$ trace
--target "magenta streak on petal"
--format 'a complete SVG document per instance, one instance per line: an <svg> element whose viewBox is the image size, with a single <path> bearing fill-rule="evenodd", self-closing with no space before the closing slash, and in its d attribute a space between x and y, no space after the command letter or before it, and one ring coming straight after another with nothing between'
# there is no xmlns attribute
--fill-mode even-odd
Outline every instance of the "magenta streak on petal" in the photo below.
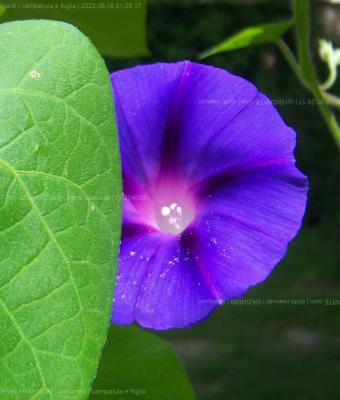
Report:
<svg viewBox="0 0 340 400"><path fill-rule="evenodd" d="M157 233L156 229L148 225L138 224L123 224L122 229L122 240L137 236L144 235L152 233Z"/></svg>
<svg viewBox="0 0 340 400"><path fill-rule="evenodd" d="M260 163L248 165L240 165L239 167L230 169L223 171L218 174L214 176L209 177L191 186L190 190L194 193L197 198L203 198L205 197L215 190L224 185L238 176L249 172L257 170L275 166L290 165L295 163L295 159L291 158L276 160L270 160ZM299 186L303 186L307 183L305 181L301 181L301 178L295 178L291 177L290 179L294 179L294 183Z"/></svg>
<svg viewBox="0 0 340 400"><path fill-rule="evenodd" d="M156 221L154 213L154 204L156 203L155 194L150 185L142 185L138 182L130 175L123 171L123 194L124 192L123 211L124 211L123 216L124 217L129 206L130 203L134 210L139 220L134 222L138 222L142 225L146 225L152 227L156 227ZM129 218L129 223L131 223L131 218Z"/></svg>
<svg viewBox="0 0 340 400"><path fill-rule="evenodd" d="M145 193L144 189L142 189L141 185L130 175L128 175L124 170L123 172L123 190L125 195L130 196L132 196L131 197L133 201L133 195L144 195Z"/></svg>
<svg viewBox="0 0 340 400"><path fill-rule="evenodd" d="M190 62L185 61L183 71L170 109L166 126L166 130L162 147L160 167L158 175L158 182L168 176L172 177L177 175L178 159L178 150L180 127L181 109L183 97L190 72Z"/></svg>
<svg viewBox="0 0 340 400"><path fill-rule="evenodd" d="M152 190L150 185L142 185L138 182L130 175L123 171L123 192L125 197L137 208L135 209L145 210L146 206L150 203L150 201L154 200L154 194Z"/></svg>
<svg viewBox="0 0 340 400"><path fill-rule="evenodd" d="M204 281L210 292L217 304L223 304L223 296L220 295L207 269L207 264L203 253L200 249L196 236L195 229L191 224L181 237L181 245L185 248L190 249L192 256L196 260L196 265Z"/></svg>

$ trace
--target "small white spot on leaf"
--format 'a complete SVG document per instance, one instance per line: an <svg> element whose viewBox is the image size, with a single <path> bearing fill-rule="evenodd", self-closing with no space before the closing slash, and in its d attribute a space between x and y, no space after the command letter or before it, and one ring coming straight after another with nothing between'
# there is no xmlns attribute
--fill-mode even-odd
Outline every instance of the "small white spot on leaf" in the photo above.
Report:
<svg viewBox="0 0 340 400"><path fill-rule="evenodd" d="M34 70L33 69L30 73L30 76L33 78L40 78L40 73L38 71Z"/></svg>

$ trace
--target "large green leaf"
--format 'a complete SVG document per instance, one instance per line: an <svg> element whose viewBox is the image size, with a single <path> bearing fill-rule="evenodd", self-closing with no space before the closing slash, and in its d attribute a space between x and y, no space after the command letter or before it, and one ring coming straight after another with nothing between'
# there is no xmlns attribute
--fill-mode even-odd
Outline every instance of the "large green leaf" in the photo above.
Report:
<svg viewBox="0 0 340 400"><path fill-rule="evenodd" d="M55 2L52 0L36 0L32 1L24 0L16 0L13 4L8 0L0 0L0 2L6 4L6 11L4 17L4 21L10 21L22 19L48 19L64 21L77 27L91 39L99 51L104 55L114 57L130 57L147 55L149 52L146 45L146 0L111 0L105 1L101 0L81 1L75 1L71 2L67 1Z"/></svg>
<svg viewBox="0 0 340 400"><path fill-rule="evenodd" d="M272 23L248 27L236 33L215 46L201 53L199 58L204 58L216 54L243 48L253 45L257 45L271 42L275 43L293 24L292 19L287 21L283 21Z"/></svg>
<svg viewBox="0 0 340 400"><path fill-rule="evenodd" d="M171 346L164 340L135 326L123 327L111 326L108 337L99 366L97 375L90 398L92 400L96 400L112 398L120 398L129 399L144 398L150 400L191 400L195 398L193 390L184 370Z"/></svg>
<svg viewBox="0 0 340 400"><path fill-rule="evenodd" d="M110 80L104 62L88 39L75 28L67 24L48 21L27 21L0 24L0 311L0 397L7 400L30 399L85 399L92 382L108 329L111 306L120 228L120 205L121 189L120 168Z"/></svg>

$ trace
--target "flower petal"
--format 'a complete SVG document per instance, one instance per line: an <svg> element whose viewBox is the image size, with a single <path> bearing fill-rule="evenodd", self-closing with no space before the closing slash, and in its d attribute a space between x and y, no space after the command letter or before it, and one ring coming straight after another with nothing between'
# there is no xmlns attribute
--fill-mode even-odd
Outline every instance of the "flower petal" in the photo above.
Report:
<svg viewBox="0 0 340 400"><path fill-rule="evenodd" d="M292 163L267 167L259 167L235 177L226 184L217 188L208 195L207 200L202 203L196 221L197 229L196 234L198 246L202 248L206 267L209 271L211 280L219 294L226 300L242 296L248 288L264 280L285 254L288 242L295 236L300 226L306 204L307 180L296 168Z"/></svg>
<svg viewBox="0 0 340 400"><path fill-rule="evenodd" d="M117 278L112 318L113 323L125 325L136 321L144 327L156 329L165 329L188 326L206 317L216 306L215 302L207 302L211 295L204 279L197 268L191 248L186 246L184 241L172 235L150 234L151 233L127 238L123 236L120 255L119 272Z"/></svg>
<svg viewBox="0 0 340 400"><path fill-rule="evenodd" d="M114 91L122 157L123 169L126 174L137 178L143 183L147 183L158 175L169 171L173 173L175 169L180 171L185 158L185 166L190 172L199 160L195 157L202 156L205 146L215 137L225 136L221 132L256 96L257 90L251 83L224 70L200 64L185 61L171 64L161 63L136 67L113 73L111 77ZM217 150L224 153L227 145ZM218 144L219 147L225 138L221 137ZM215 161L209 157L208 162ZM190 148L190 157L187 156Z"/></svg>
<svg viewBox="0 0 340 400"><path fill-rule="evenodd" d="M111 75L116 107L117 120L119 131L123 169L126 174L139 179L141 183L146 183L157 174L161 160L164 138L169 121L169 115L176 96L178 87L185 67L185 63L167 64L160 63L146 66L140 66L116 72Z"/></svg>
<svg viewBox="0 0 340 400"><path fill-rule="evenodd" d="M252 84L223 70L198 64L191 64L190 74L184 99L182 105L182 114L179 150L180 169L184 172L188 181L195 181L208 178L224 171L233 170L249 165L271 161L292 160L295 143L295 132L287 127L269 99L258 91ZM190 148L190 156L187 155Z"/></svg>

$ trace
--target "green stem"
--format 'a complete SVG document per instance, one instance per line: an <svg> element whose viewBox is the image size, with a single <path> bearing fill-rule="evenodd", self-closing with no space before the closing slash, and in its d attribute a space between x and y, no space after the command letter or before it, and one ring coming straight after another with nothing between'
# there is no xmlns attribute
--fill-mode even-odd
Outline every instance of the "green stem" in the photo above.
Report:
<svg viewBox="0 0 340 400"><path fill-rule="evenodd" d="M300 66L295 58L294 54L292 53L290 49L285 42L280 38L276 43L282 54L300 82L304 87L314 95L314 93L302 74ZM340 108L340 98L323 90L320 85L321 92L325 101L324 102L328 103L330 106Z"/></svg>
<svg viewBox="0 0 340 400"><path fill-rule="evenodd" d="M328 65L329 71L327 79L319 86L323 89L321 90L326 90L332 87L334 84L336 80L337 76L337 66L335 65Z"/></svg>
<svg viewBox="0 0 340 400"><path fill-rule="evenodd" d="M305 80L302 74L300 66L296 60L293 54L290 49L285 42L281 39L279 39L276 43L278 47L288 63L298 79L304 87L308 90L310 90L310 88L308 84Z"/></svg>
<svg viewBox="0 0 340 400"><path fill-rule="evenodd" d="M309 47L309 17L308 0L293 0L293 5L297 35L298 52L301 74L304 81L308 83L308 86L316 99L320 110L340 151L340 128L335 118L327 104L327 100L324 96L324 92L320 88L314 67Z"/></svg>
<svg viewBox="0 0 340 400"><path fill-rule="evenodd" d="M325 100L327 100L330 104L331 105L335 107L340 108L340 98L323 90L322 89L322 94Z"/></svg>

